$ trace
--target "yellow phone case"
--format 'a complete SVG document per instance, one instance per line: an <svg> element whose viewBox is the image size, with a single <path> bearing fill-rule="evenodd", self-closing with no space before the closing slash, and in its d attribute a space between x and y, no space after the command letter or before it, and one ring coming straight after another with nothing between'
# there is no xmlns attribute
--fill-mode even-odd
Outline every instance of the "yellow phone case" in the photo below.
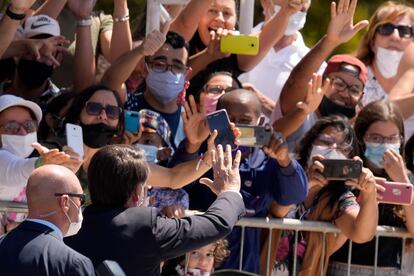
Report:
<svg viewBox="0 0 414 276"><path fill-rule="evenodd" d="M220 48L221 52L226 53L236 54L249 55L257 55L259 50L259 40L258 36L254 35L227 35L220 38Z"/></svg>

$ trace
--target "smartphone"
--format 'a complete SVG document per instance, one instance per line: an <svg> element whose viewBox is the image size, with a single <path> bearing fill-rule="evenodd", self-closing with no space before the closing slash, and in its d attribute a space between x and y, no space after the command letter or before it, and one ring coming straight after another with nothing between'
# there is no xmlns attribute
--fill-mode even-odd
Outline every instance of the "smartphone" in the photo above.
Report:
<svg viewBox="0 0 414 276"><path fill-rule="evenodd" d="M207 115L207 119L211 133L215 129L219 132L215 140L216 145L220 144L224 147L229 144L232 148L232 149L236 148L235 142L235 137L232 129L231 128L229 118L227 113L225 109L222 109L211 113Z"/></svg>
<svg viewBox="0 0 414 276"><path fill-rule="evenodd" d="M258 36L254 35L228 35L220 37L220 48L221 52L226 53L236 54L249 55L257 55L259 51L259 40Z"/></svg>
<svg viewBox="0 0 414 276"><path fill-rule="evenodd" d="M77 125L67 123L65 127L66 127L66 131L67 145L73 149L77 154L79 154L81 160L82 160L84 156L83 143L83 136L82 127Z"/></svg>
<svg viewBox="0 0 414 276"><path fill-rule="evenodd" d="M125 110L124 114L125 118L125 130L126 130L134 134L137 134L139 130L140 122L140 116L139 112Z"/></svg>
<svg viewBox="0 0 414 276"><path fill-rule="evenodd" d="M242 146L253 147L261 147L268 146L270 142L273 133L272 129L270 125L264 126L254 126L239 124L235 126L240 130L241 134L240 138L239 138L241 147Z"/></svg>
<svg viewBox="0 0 414 276"><path fill-rule="evenodd" d="M320 161L324 166L323 175L329 180L348 180L357 179L361 175L362 169L362 162L358 160L348 159L325 159Z"/></svg>
<svg viewBox="0 0 414 276"><path fill-rule="evenodd" d="M386 190L383 192L379 192L377 193L383 197L379 202L382 203L400 205L410 205L412 204L412 200L413 186L411 183L407 183L393 182L386 181L384 182L376 182L379 184L383 186Z"/></svg>

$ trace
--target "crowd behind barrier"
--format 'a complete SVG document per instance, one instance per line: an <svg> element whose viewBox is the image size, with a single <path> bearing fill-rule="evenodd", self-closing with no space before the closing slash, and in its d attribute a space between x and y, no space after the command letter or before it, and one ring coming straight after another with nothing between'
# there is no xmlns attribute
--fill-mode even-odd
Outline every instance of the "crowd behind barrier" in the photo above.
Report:
<svg viewBox="0 0 414 276"><path fill-rule="evenodd" d="M414 192L414 6L402 1L387 1L379 5L369 20L354 21L359 0L334 0L330 4L306 0L260 0L264 20L253 27L254 0L148 0L146 10L137 20L137 29L131 30L128 0L114 0L112 14L95 11L95 0L46 0L36 6L33 0L11 0L0 18L0 275L94 275L97 267L107 268L113 260L127 275L208 276L217 271L235 270L254 275L347 276L390 276L414 273ZM301 34L311 5L324 5L329 16L325 34L313 45L306 45ZM365 29L355 56L348 53L332 54ZM198 211L188 216L188 209Z"/></svg>

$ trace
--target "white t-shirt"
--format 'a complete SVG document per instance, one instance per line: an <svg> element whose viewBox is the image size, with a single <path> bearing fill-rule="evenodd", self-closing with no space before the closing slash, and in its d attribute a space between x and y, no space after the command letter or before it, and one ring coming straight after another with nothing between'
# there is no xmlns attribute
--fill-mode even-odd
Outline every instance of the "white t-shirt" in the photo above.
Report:
<svg viewBox="0 0 414 276"><path fill-rule="evenodd" d="M371 102L379 100L388 99L388 95L384 90L381 85L376 79L370 66L367 66L368 72L368 79L365 85L364 90L364 95L362 101L362 102L364 106Z"/></svg>
<svg viewBox="0 0 414 276"><path fill-rule="evenodd" d="M261 92L266 96L274 101L278 100L282 89L292 70L309 51L309 48L304 43L302 35L298 32L296 32L297 38L291 45L277 51L273 47L258 65L253 69L247 73L241 75L239 78L242 82L247 82L251 83ZM252 32L255 33L260 32L263 25L263 21L255 27Z"/></svg>
<svg viewBox="0 0 414 276"><path fill-rule="evenodd" d="M364 96L362 102L364 106L374 101L381 100L389 99L388 93L383 89L381 85L376 79L370 66L368 66L368 79L364 89ZM414 133L414 115L404 121L405 135L406 142Z"/></svg>
<svg viewBox="0 0 414 276"><path fill-rule="evenodd" d="M9 201L25 202L26 198L24 193L28 178L35 168L35 163L38 158L21 158L6 150L0 148L0 200Z"/></svg>
<svg viewBox="0 0 414 276"><path fill-rule="evenodd" d="M314 112L313 112L309 114L308 115L302 125L293 133L288 137L287 137L286 141L288 145L288 148L290 153L294 153L300 141L312 127L316 124L319 119L316 113ZM271 122L272 124L277 120L283 117L280 104L279 101L276 105L271 117Z"/></svg>

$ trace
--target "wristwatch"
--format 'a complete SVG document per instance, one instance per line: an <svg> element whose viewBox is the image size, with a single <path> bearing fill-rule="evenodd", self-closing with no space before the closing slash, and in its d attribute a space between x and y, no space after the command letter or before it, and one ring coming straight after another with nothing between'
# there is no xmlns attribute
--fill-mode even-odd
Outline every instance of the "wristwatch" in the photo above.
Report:
<svg viewBox="0 0 414 276"><path fill-rule="evenodd" d="M10 8L11 5L9 5L6 10L6 15L10 18L14 20L19 20L19 21L25 18L26 14L22 13L24 14L17 14L11 11Z"/></svg>
<svg viewBox="0 0 414 276"><path fill-rule="evenodd" d="M91 26L93 22L91 16L90 18L78 20L77 22L77 26Z"/></svg>

